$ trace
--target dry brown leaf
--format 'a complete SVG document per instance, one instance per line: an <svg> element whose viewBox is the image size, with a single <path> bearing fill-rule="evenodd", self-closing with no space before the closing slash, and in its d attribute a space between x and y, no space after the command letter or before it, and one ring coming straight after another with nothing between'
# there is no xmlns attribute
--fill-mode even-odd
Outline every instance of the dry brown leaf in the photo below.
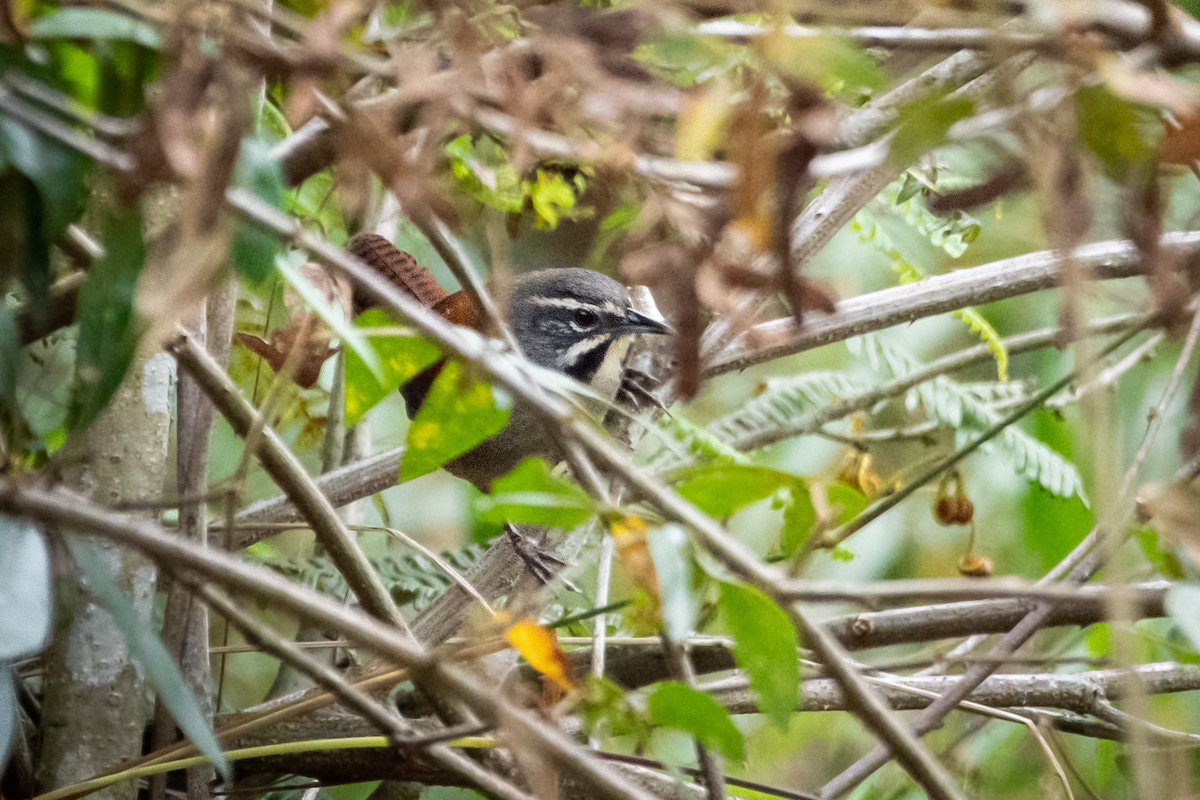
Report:
<svg viewBox="0 0 1200 800"><path fill-rule="evenodd" d="M1180 117L1172 124L1168 124L1161 143L1160 158L1163 163L1189 166L1200 160L1200 113Z"/></svg>
<svg viewBox="0 0 1200 800"><path fill-rule="evenodd" d="M272 332L267 340L251 334L239 333L236 338L265 360L276 373L290 375L293 382L304 388L311 388L317 381L324 363L337 351L331 346L332 334L316 315L308 309L300 296L289 288L284 294L284 305L292 313L287 325ZM346 316L350 316L351 304L350 284L343 278L332 276L318 264L309 263L301 266L300 271L324 297L339 307Z"/></svg>
<svg viewBox="0 0 1200 800"><path fill-rule="evenodd" d="M1185 551L1193 565L1200 565L1200 491L1192 484L1169 483L1165 484L1149 484L1141 488L1137 500L1137 512L1139 520L1153 527L1167 544L1178 547Z"/></svg>

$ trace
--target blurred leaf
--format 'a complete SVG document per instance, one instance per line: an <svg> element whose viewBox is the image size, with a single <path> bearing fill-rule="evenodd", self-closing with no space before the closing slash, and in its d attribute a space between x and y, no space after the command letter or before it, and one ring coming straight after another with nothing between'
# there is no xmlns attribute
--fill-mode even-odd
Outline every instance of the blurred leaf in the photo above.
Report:
<svg viewBox="0 0 1200 800"><path fill-rule="evenodd" d="M382 377L376 377L355 350L347 351L345 358L346 395L345 399L346 425L355 425L364 414L406 382L437 361L440 352L436 345L418 337L397 335L370 335L366 338L381 361ZM394 327L393 323L382 309L369 309L357 317L355 325L359 329Z"/></svg>
<svg viewBox="0 0 1200 800"><path fill-rule="evenodd" d="M789 616L759 589L730 583L722 583L719 604L720 610L735 640L734 655L739 665L747 674L751 689L757 694L763 713L782 729L786 729L790 716L795 712L799 694L800 678L797 635Z"/></svg>
<svg viewBox="0 0 1200 800"><path fill-rule="evenodd" d="M783 514L783 522L780 545L783 557L789 558L797 553L806 544L816 522L816 513L808 486L806 482L796 479L787 491Z"/></svg>
<svg viewBox="0 0 1200 800"><path fill-rule="evenodd" d="M133 360L142 326L134 313L134 300L137 283L145 257L140 214L136 208L114 207L103 225L105 255L90 268L88 279L79 291L78 310L79 330L76 364L77 380L70 418L70 428L78 430L90 424L115 394Z"/></svg>
<svg viewBox="0 0 1200 800"><path fill-rule="evenodd" d="M732 105L733 89L728 81L717 78L693 90L686 98L676 124L675 157L681 160L700 161L711 159L722 146L726 137Z"/></svg>
<svg viewBox="0 0 1200 800"><path fill-rule="evenodd" d="M298 187L286 193L285 204L288 212L315 223L326 236L336 243L344 244L346 237L346 224L341 204L334 199L334 179L330 170L324 170L307 179ZM427 253L419 263L426 264L436 263ZM400 227L401 231L407 230L403 222ZM426 250L432 249L425 243Z"/></svg>
<svg viewBox="0 0 1200 800"><path fill-rule="evenodd" d="M953 311L952 315L966 323L972 332L976 334L992 353L996 363L998 379L1003 382L1008 380L1008 351L997 331L981 313L973 307L967 307Z"/></svg>
<svg viewBox="0 0 1200 800"><path fill-rule="evenodd" d="M834 403L869 391L874 386L863 379L840 372L817 370L792 377L772 378L762 385L754 397L732 412L709 423L706 430L708 435L720 443L736 443L740 448L765 435L775 441L777 436L812 432L811 413ZM746 455L728 448L739 460L746 461ZM700 450L701 455L709 454Z"/></svg>
<svg viewBox="0 0 1200 800"><path fill-rule="evenodd" d="M1132 169L1148 164L1153 158L1161 129L1154 113L1143 107L1119 98L1103 86L1090 86L1079 89L1075 95L1075 105L1081 141L1102 163L1107 174L1115 180L1123 180Z"/></svg>
<svg viewBox="0 0 1200 800"><path fill-rule="evenodd" d="M838 512L835 517L834 524L838 526L845 524L865 510L870 503L870 498L858 489L839 482L825 484L824 488L828 504Z"/></svg>
<svg viewBox="0 0 1200 800"><path fill-rule="evenodd" d="M520 175L508 160L507 152L491 137L481 137L476 141L469 135L463 135L449 142L443 150L450 158L451 170L460 188L477 201L502 211L518 213L525 208L526 187Z"/></svg>
<svg viewBox="0 0 1200 800"><path fill-rule="evenodd" d="M767 498L795 481L793 476L770 468L736 464L718 464L689 471L675 487L676 491L707 514L717 518L724 518L744 507Z"/></svg>
<svg viewBox="0 0 1200 800"><path fill-rule="evenodd" d="M551 230L557 227L561 217L571 216L576 207L576 191L558 170L537 169L535 180L525 182L531 205L536 215L534 226L536 230Z"/></svg>
<svg viewBox="0 0 1200 800"><path fill-rule="evenodd" d="M877 89L885 84L886 74L866 51L851 39L831 35L816 37L790 37L782 27L776 27L763 38L763 49L767 58L782 71L794 77L817 84L827 91Z"/></svg>
<svg viewBox="0 0 1200 800"><path fill-rule="evenodd" d="M292 289L303 299L304 303L327 324L349 349L358 355L369 370L376 378L382 380L383 368L380 358L366 337L348 321L341 305L328 297L305 276L303 269L295 267L285 258L276 258L276 267L285 278Z"/></svg>
<svg viewBox="0 0 1200 800"><path fill-rule="evenodd" d="M285 192L281 165L271 154L271 147L265 141L248 137L243 140L234 177L234 185L247 190L276 209L283 209ZM256 284L264 282L272 273L276 258L281 249L279 241L271 231L251 220L240 217L232 238L230 256L232 265L236 272Z"/></svg>
<svg viewBox="0 0 1200 800"><path fill-rule="evenodd" d="M505 629L505 638L522 657L537 671L552 681L566 693L575 688L575 682L570 670L570 666L558 642L555 632L542 626L534 619L527 618L517 621Z"/></svg>
<svg viewBox="0 0 1200 800"><path fill-rule="evenodd" d="M658 582L663 625L667 635L674 642L681 643L694 632L699 616L699 603L693 591L693 577L691 547L686 531L678 524L667 524L649 534L647 542Z"/></svg>
<svg viewBox="0 0 1200 800"><path fill-rule="evenodd" d="M742 734L734 724L728 711L710 695L677 682L665 682L658 685L648 697L648 717L653 724L681 730L691 735L701 744L718 752L730 759L739 762L745 760L745 743Z"/></svg>
<svg viewBox="0 0 1200 800"><path fill-rule="evenodd" d="M590 735L599 737L630 736L641 746L649 739L650 730L644 718L632 706L627 692L609 678L589 674L584 685L584 695L574 708L581 720L583 729Z"/></svg>
<svg viewBox="0 0 1200 800"><path fill-rule="evenodd" d="M508 421L509 409L496 403L490 385L470 379L460 361L448 361L439 372L408 430L406 448L400 470L401 480L407 481L433 471L452 458L467 451L504 428Z"/></svg>
<svg viewBox="0 0 1200 800"><path fill-rule="evenodd" d="M111 561L105 550L88 541L71 537L66 540L74 561L87 582L90 592L109 614L125 639L131 656L138 661L147 679L184 734L212 763L226 781L232 778L230 766L192 692L169 654L147 620L143 620L129 599L116 584L106 565Z"/></svg>
<svg viewBox="0 0 1200 800"><path fill-rule="evenodd" d="M638 586L657 603L658 597L658 587L657 576L648 545L649 534L646 520L634 513L608 519L609 530L614 539L623 567Z"/></svg>
<svg viewBox="0 0 1200 800"><path fill-rule="evenodd" d="M903 110L900 123L892 139L889 155L890 161L901 167L908 167L921 156L944 141L946 134L954 123L971 115L974 111L974 103L966 98L942 97L912 103Z"/></svg>
<svg viewBox="0 0 1200 800"><path fill-rule="evenodd" d="M1138 488L1137 507L1139 518L1159 533L1161 542L1166 545L1180 548L1192 564L1200 566L1200 491L1189 483L1166 482L1148 484Z"/></svg>
<svg viewBox="0 0 1200 800"><path fill-rule="evenodd" d="M0 514L0 682L6 680L4 664L35 655L44 647L50 634L52 618L52 581L49 552L37 527L30 521Z"/></svg>
<svg viewBox="0 0 1200 800"><path fill-rule="evenodd" d="M10 119L0 116L0 163L6 163L30 181L37 192L24 188L22 200L7 210L23 218L22 245L18 252L18 276L30 292L31 308L35 316L44 311L48 291L51 280L49 248L81 214L86 195L86 180L90 163L86 157ZM0 277L8 270L0 266ZM15 187L9 187L6 192L13 192ZM0 176L5 172L0 166Z"/></svg>
<svg viewBox="0 0 1200 800"><path fill-rule="evenodd" d="M269 144L273 145L286 138L293 133L292 128L274 100L270 98L265 98L259 108L260 115L255 130L256 134L265 137Z"/></svg>
<svg viewBox="0 0 1200 800"><path fill-rule="evenodd" d="M1161 546L1159 533L1153 529L1148 527L1141 527L1135 530L1134 538L1143 554L1156 572L1166 578L1173 580L1182 580L1186 574L1182 563L1177 555Z"/></svg>
<svg viewBox="0 0 1200 800"><path fill-rule="evenodd" d="M68 7L56 10L34 20L30 27L31 37L39 39L54 39L58 38L100 40L122 40L134 42L147 48L156 49L161 48L161 38L155 28L131 15L102 8Z"/></svg>
<svg viewBox="0 0 1200 800"><path fill-rule="evenodd" d="M1176 583L1169 588L1165 600L1165 608L1168 615L1180 628L1186 636L1195 651L1200 652L1200 614L1196 613L1200 606L1200 584L1192 583Z"/></svg>
<svg viewBox="0 0 1200 800"><path fill-rule="evenodd" d="M669 431L677 441L684 444L690 454L705 462L714 463L748 463L748 457L727 443L725 436L726 432L715 427L718 423L712 423L707 430L686 420L681 416L664 416L659 418L658 424Z"/></svg>
<svg viewBox="0 0 1200 800"><path fill-rule="evenodd" d="M501 524L507 522L541 525L570 529L580 525L596 512L595 504L588 494L576 484L553 475L550 465L542 458L527 458L507 474L494 480L491 486L491 492L476 499L474 508L483 521Z"/></svg>

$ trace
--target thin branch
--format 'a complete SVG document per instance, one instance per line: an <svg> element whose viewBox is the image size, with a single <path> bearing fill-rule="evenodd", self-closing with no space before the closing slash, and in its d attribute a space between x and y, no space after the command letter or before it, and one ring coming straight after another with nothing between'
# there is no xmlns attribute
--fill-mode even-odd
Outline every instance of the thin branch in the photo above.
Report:
<svg viewBox="0 0 1200 800"><path fill-rule="evenodd" d="M556 765L587 783L599 796L629 800L652 800L652 796L607 770L587 752L542 718L500 697L489 682L447 662L396 629L265 569L221 552L194 549L152 523L105 510L84 497L64 490L22 486L7 478L0 478L0 509L55 525L83 530L145 553L166 569L190 571L227 587L231 591L264 599L314 625L336 630L366 647L405 666L473 709L487 725L503 724L513 736L523 737L540 748Z"/></svg>
<svg viewBox="0 0 1200 800"><path fill-rule="evenodd" d="M722 374L863 334L974 305L979 305L1057 287L1067 257L1061 251L1041 251L969 268L841 301L835 314L823 316L809 314L798 331L791 317L759 324L737 338L705 371L708 376ZM1071 260L1093 280L1111 280L1136 276L1142 273L1141 255L1132 242L1119 240L1081 246L1070 254ZM1164 252L1185 259L1200 253L1200 232L1166 233L1159 242Z"/></svg>
<svg viewBox="0 0 1200 800"><path fill-rule="evenodd" d="M343 466L314 479L319 490L336 508L398 484L399 466L405 449L401 446ZM230 549L241 549L274 532L271 524L301 520L300 513L285 493L249 505L235 516L236 530L229 532ZM223 525L215 522L211 528L218 531ZM257 523L268 527L256 528Z"/></svg>
<svg viewBox="0 0 1200 800"><path fill-rule="evenodd" d="M1097 670L1081 673L1006 673L989 677L966 696L967 701L992 708L1020 708L1047 707L1083 714L1095 714L1097 696L1114 702L1129 695L1136 681L1142 681L1147 693L1156 695L1196 691L1200 690L1200 666L1165 662L1135 665L1129 668ZM897 686L880 686L884 699L896 710L913 710L926 708L934 697L944 694L959 676L892 676L888 679ZM850 710L851 706L835 681L827 677L804 681L798 712ZM732 714L761 713L755 694L745 688L724 683L714 690L716 695ZM714 687L700 687L713 692Z"/></svg>
<svg viewBox="0 0 1200 800"><path fill-rule="evenodd" d="M396 744L418 746L416 739L428 742L429 736L414 736L409 726L394 708L386 709L379 701L348 683L342 675L324 662L309 655L253 616L244 612L226 596L210 584L192 579L187 582L210 605L244 633L248 640L307 676L349 708L373 723ZM478 763L444 744L432 743L425 747L426 756L452 772L466 778L480 789L492 795L510 800L531 800L530 796L482 767Z"/></svg>
<svg viewBox="0 0 1200 800"><path fill-rule="evenodd" d="M379 618L406 629L406 624L389 592L328 499L319 490L298 460L269 426L263 423L257 411L210 356L188 334L180 334L167 348L241 437L257 428L262 431L255 441L254 449L265 469L299 508L363 607Z"/></svg>
<svg viewBox="0 0 1200 800"><path fill-rule="evenodd" d="M988 599L1018 599L1054 602L1072 601L1080 598L1081 586L1048 586L1001 578L985 581L970 578L952 579L900 579L871 584L847 584L843 581L816 581L797 579L782 582L776 587L780 596L807 602L855 602L870 606L885 602L907 602ZM1158 599L1168 586L1164 583L1135 585L1109 585L1088 587L1107 598L1120 597L1141 606Z"/></svg>

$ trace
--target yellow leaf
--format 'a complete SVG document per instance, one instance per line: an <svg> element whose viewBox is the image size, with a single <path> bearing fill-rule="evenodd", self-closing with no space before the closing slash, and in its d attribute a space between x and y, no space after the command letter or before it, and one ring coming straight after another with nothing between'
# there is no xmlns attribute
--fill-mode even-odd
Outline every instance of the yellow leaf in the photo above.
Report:
<svg viewBox="0 0 1200 800"><path fill-rule="evenodd" d="M656 573L647 543L648 530L644 519L633 515L625 515L610 520L609 527L625 569L639 586L655 598L659 598L659 590Z"/></svg>
<svg viewBox="0 0 1200 800"><path fill-rule="evenodd" d="M687 161L701 161L711 159L724 142L729 124L732 89L726 81L715 79L705 84L703 88L687 97L676 127L676 158Z"/></svg>
<svg viewBox="0 0 1200 800"><path fill-rule="evenodd" d="M527 618L518 621L507 628L505 636L508 641L526 660L532 667L552 681L564 691L570 691L576 686L570 671L570 667L553 631L544 627L532 619Z"/></svg>

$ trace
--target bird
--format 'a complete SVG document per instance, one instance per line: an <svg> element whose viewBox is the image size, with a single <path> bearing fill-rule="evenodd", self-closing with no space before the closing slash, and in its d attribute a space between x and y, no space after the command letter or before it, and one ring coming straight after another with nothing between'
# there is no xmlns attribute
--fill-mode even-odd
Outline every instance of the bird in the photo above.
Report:
<svg viewBox="0 0 1200 800"><path fill-rule="evenodd" d="M669 324L635 309L627 287L603 273L574 266L533 271L515 276L511 282L506 319L515 344L530 363L567 376L587 385L598 400L584 405L601 414L624 390L636 397L645 396L644 388L627 380L626 358L635 336L672 334ZM505 428L442 466L486 492L496 478L508 473L526 458L540 456L554 463L562 459L559 444L537 411L519 398L514 402ZM465 290L449 294L424 267L381 235L367 233L354 236L347 244L347 250L418 301L452 322L477 329L484 327L475 302ZM441 360L400 387L410 419L414 417L445 362Z"/></svg>

